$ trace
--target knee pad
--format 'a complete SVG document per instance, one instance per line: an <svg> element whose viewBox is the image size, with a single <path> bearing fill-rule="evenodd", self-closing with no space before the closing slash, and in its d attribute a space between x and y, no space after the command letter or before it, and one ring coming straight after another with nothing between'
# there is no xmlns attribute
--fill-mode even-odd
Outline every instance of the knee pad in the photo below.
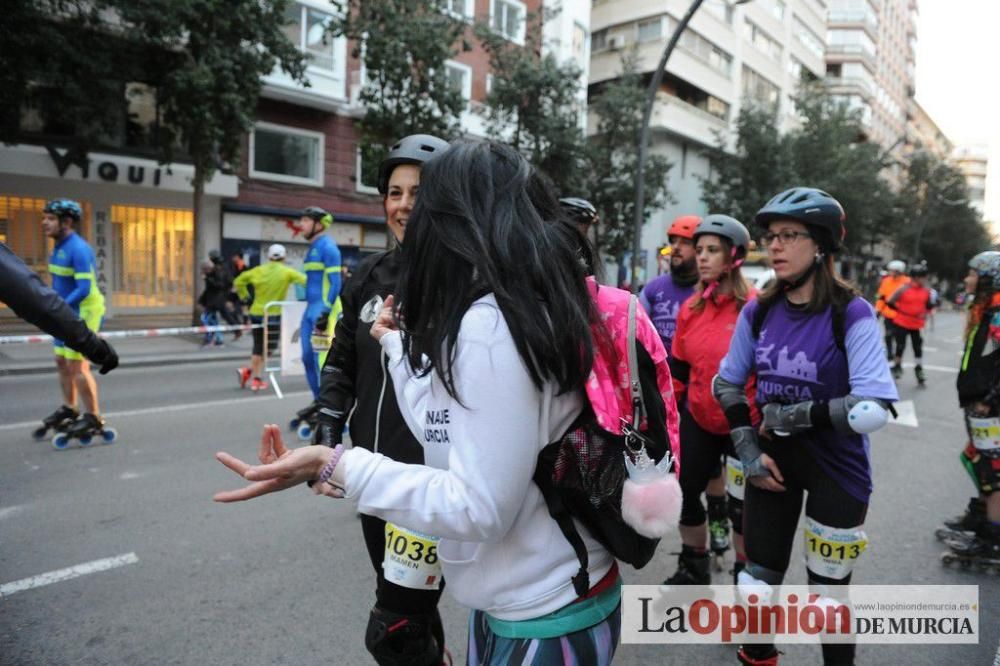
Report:
<svg viewBox="0 0 1000 666"><path fill-rule="evenodd" d="M768 605L774 593L774 588L780 585L783 581L784 573L773 570L748 560L743 569L736 572L736 584L738 588L737 592L740 599L747 603L751 595L755 595L759 604Z"/></svg>
<svg viewBox="0 0 1000 666"><path fill-rule="evenodd" d="M861 526L846 528L841 528L826 526L807 516L804 529L804 553L808 572L817 579L832 582L848 580L858 559L867 548L868 542L866 535Z"/></svg>
<svg viewBox="0 0 1000 666"><path fill-rule="evenodd" d="M365 636L365 647L380 666L430 666L442 663L443 647L436 636L441 632L435 630L436 614L400 614L375 606L371 612Z"/></svg>
<svg viewBox="0 0 1000 666"><path fill-rule="evenodd" d="M737 534L742 535L743 533L743 500L730 496L728 504L728 511L733 531Z"/></svg>
<svg viewBox="0 0 1000 666"><path fill-rule="evenodd" d="M680 524L686 526L697 526L706 522L707 516L706 511L701 501L700 492L692 492L684 491L682 505L680 520Z"/></svg>

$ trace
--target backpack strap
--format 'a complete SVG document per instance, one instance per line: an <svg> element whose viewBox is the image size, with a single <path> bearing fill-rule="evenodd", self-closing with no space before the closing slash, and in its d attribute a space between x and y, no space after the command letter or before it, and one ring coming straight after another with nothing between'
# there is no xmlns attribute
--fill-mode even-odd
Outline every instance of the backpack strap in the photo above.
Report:
<svg viewBox="0 0 1000 666"><path fill-rule="evenodd" d="M638 299L633 293L630 297L628 309L627 344L630 395L633 409L632 427L638 430L645 415L645 410L639 373L638 364L636 324L637 320L637 307Z"/></svg>
<svg viewBox="0 0 1000 666"><path fill-rule="evenodd" d="M892 308L895 309L898 302L902 295L910 288L911 284L909 283L905 283L896 289L889 297L886 301L887 305Z"/></svg>
<svg viewBox="0 0 1000 666"><path fill-rule="evenodd" d="M539 466L536 470L535 484L541 492L551 516L557 523L560 530L573 549L580 564L580 568L576 575L571 579L577 596L582 598L590 591L590 585L588 569L589 559L586 547L569 511L552 485L539 478L542 473Z"/></svg>

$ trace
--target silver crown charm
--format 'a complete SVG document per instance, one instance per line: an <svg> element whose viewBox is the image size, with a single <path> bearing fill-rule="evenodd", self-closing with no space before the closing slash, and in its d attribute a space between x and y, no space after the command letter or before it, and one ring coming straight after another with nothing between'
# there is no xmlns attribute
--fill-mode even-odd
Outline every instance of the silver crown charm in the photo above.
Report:
<svg viewBox="0 0 1000 666"><path fill-rule="evenodd" d="M645 484L653 482L668 476L672 463L671 453L667 452L659 463L655 463L649 456L644 446L637 451L631 453L627 451L623 452L627 472L631 481L638 484Z"/></svg>

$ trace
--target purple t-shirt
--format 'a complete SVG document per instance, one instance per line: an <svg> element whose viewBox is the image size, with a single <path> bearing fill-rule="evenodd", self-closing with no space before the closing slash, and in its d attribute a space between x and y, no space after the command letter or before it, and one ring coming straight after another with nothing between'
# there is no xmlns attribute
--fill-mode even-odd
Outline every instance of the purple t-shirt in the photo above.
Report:
<svg viewBox="0 0 1000 666"><path fill-rule="evenodd" d="M835 345L831 308L820 314L810 314L792 309L783 298L770 308L761 327L760 337L755 340L752 333L752 322L758 303L752 300L742 310L727 354L720 366L719 375L728 382L742 385L753 372L757 375L756 401L760 406L769 403L791 404L809 400L825 401L849 395L898 401L898 394L886 360L874 311L864 298L856 297L847 305L844 322L846 357ZM860 434L843 434L829 428L812 430L798 439L806 444L821 468L854 497L867 503L872 490L868 437Z"/></svg>
<svg viewBox="0 0 1000 666"><path fill-rule="evenodd" d="M671 354L671 347L676 328L676 322L681 306L694 292L694 284L685 287L675 284L670 274L665 274L651 280L641 292L640 301L650 317L668 353Z"/></svg>

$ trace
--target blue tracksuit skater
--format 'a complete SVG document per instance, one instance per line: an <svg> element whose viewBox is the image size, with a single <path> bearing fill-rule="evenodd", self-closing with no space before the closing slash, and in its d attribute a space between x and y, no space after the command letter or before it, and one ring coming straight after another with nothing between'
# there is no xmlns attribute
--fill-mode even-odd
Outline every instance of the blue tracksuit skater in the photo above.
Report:
<svg viewBox="0 0 1000 666"><path fill-rule="evenodd" d="M307 276L306 291L307 307L301 323L300 334L302 357L308 383L315 399L319 392L319 374L320 370L316 353L313 349L311 335L318 319L325 314L329 314L339 295L341 287L341 254L337 245L330 237L321 234L311 243L303 268Z"/></svg>

